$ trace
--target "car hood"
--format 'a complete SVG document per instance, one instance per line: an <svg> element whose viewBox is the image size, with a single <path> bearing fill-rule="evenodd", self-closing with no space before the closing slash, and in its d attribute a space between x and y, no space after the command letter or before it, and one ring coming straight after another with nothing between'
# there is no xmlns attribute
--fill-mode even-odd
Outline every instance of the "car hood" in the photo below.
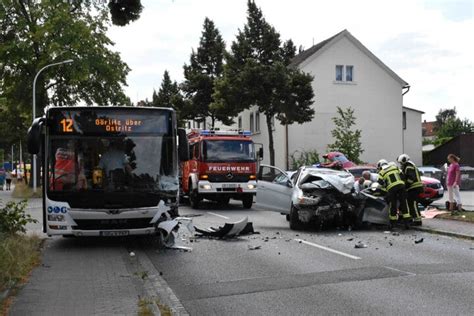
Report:
<svg viewBox="0 0 474 316"><path fill-rule="evenodd" d="M325 189L324 185L322 185L317 181L323 180L330 184L333 187L343 194L347 194L351 192L354 186L354 177L348 172L322 168L320 169L313 169L307 172L307 174L303 175L302 179L300 182L300 187L304 184L308 183L314 184L314 188Z"/></svg>
<svg viewBox="0 0 474 316"><path fill-rule="evenodd" d="M423 184L433 184L440 183L440 181L436 179L431 177L422 176L420 177Z"/></svg>

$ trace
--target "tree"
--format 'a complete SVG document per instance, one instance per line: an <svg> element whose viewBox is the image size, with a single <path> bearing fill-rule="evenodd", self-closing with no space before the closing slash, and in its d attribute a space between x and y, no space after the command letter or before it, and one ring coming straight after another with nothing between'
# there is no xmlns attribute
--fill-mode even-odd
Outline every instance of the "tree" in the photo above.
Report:
<svg viewBox="0 0 474 316"><path fill-rule="evenodd" d="M2 104L4 111L17 111L23 115L18 117L26 120L28 126L31 121L32 87L33 78L43 66L68 59L75 60L71 64L52 67L41 73L36 84L36 113L41 114L46 105L70 106L82 102L88 104L128 104L129 102L123 91L129 69L117 53L109 49L114 44L106 35L109 22L107 9L100 5L80 5L80 1L62 1L46 0L42 1L4 0L0 5L0 19L1 23L0 34L0 92L3 98ZM18 137L18 131L11 132L13 137ZM26 134L26 128L19 133Z"/></svg>
<svg viewBox="0 0 474 316"><path fill-rule="evenodd" d="M461 134L465 133L474 132L474 123L467 119L463 120L457 117L457 112L455 107L451 109L441 109L436 117L436 138L433 143L438 146Z"/></svg>
<svg viewBox="0 0 474 316"><path fill-rule="evenodd" d="M119 26L126 26L129 22L137 20L139 18L142 11L143 7L140 0L109 0L108 7L110 11L112 23Z"/></svg>
<svg viewBox="0 0 474 316"><path fill-rule="evenodd" d="M361 136L361 130L357 130L353 131L351 128L355 123L356 119L354 115L354 108L348 107L345 111L341 107L337 107L338 116L333 117L332 119L336 127L331 132L332 136L334 139L334 143L328 145L328 151L338 151L344 153L348 159L357 163L361 162L359 157L364 151L360 140Z"/></svg>
<svg viewBox="0 0 474 316"><path fill-rule="evenodd" d="M440 109L437 115L436 116L436 130L437 130L443 126L449 119L455 119L457 115L457 112L455 107L451 108L453 109Z"/></svg>
<svg viewBox="0 0 474 316"><path fill-rule="evenodd" d="M176 81L172 81L167 70L165 70L160 88L157 94L154 90L151 103L149 103L150 106L159 107L170 107L175 110L179 126L184 126L184 120L189 119L189 115L187 112L189 106L182 96L180 89Z"/></svg>
<svg viewBox="0 0 474 316"><path fill-rule="evenodd" d="M225 44L217 28L215 27L214 22L206 17L203 26L202 37L201 35L199 46L195 52L193 48L190 58L190 64L183 67L185 80L182 85L182 88L191 103L190 111L195 119L203 121L206 117L210 117L212 127L214 127L216 119L228 125L233 123L232 117L238 113L233 113L233 108L216 107L211 105L214 103L213 94L216 80L222 76L223 72L223 61L225 49Z"/></svg>
<svg viewBox="0 0 474 316"><path fill-rule="evenodd" d="M273 118L275 117L283 124L303 123L311 120L315 114L312 108L314 94L311 85L313 77L294 68L288 67L292 58L295 56L296 48L291 40L282 44L279 33L264 18L261 9L257 7L254 1L248 1L247 22L242 30L238 32L236 40L231 44L231 51L225 56L226 63L223 77L219 79L216 88L215 97L216 101L214 106L218 108L234 108L239 112L254 105L258 107L258 111L264 114L269 137L270 164L275 164L273 131Z"/></svg>

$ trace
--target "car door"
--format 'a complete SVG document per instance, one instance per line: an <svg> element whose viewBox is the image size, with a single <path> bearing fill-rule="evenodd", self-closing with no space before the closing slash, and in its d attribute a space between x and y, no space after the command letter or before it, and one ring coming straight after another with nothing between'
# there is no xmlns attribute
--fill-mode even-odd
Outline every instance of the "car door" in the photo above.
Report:
<svg viewBox="0 0 474 316"><path fill-rule="evenodd" d="M256 205L274 211L281 213L289 213L291 204L291 198L293 189L293 185L288 176L284 171L276 167L267 165L261 165L259 170L256 199Z"/></svg>

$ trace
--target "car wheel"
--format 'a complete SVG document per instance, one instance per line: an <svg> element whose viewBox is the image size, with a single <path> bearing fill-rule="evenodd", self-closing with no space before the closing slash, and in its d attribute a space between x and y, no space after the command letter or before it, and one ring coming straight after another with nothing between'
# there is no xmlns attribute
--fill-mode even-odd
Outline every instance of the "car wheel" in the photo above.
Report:
<svg viewBox="0 0 474 316"><path fill-rule="evenodd" d="M285 215L286 221L288 221L289 223L290 219L290 215L288 214Z"/></svg>
<svg viewBox="0 0 474 316"><path fill-rule="evenodd" d="M304 227L303 223L299 220L298 213L297 209L293 206L292 205L289 216L289 221L290 229L295 230L302 230Z"/></svg>
<svg viewBox="0 0 474 316"><path fill-rule="evenodd" d="M190 205L193 209L197 209L199 208L200 200L199 193L198 195L197 190L193 189L192 184L190 184L189 191L189 197Z"/></svg>
<svg viewBox="0 0 474 316"><path fill-rule="evenodd" d="M253 195L249 194L245 195L244 195L242 199L243 208L248 209L250 209L252 207L253 201Z"/></svg>

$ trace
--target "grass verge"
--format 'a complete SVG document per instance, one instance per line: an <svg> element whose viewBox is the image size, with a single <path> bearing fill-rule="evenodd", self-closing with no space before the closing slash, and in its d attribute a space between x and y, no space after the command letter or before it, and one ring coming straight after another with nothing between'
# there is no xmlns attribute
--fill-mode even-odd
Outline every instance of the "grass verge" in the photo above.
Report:
<svg viewBox="0 0 474 316"><path fill-rule="evenodd" d="M474 212L470 211L462 211L464 212L459 212L444 214L440 214L435 217L437 218L453 220L456 220L461 221L474 223Z"/></svg>
<svg viewBox="0 0 474 316"><path fill-rule="evenodd" d="M43 240L34 235L30 236L22 235L0 235L0 294L4 293L9 289L14 288L16 284L26 281L33 267L39 264L40 260L40 248ZM3 299L0 295L0 315L6 314L9 303L8 296Z"/></svg>
<svg viewBox="0 0 474 316"><path fill-rule="evenodd" d="M41 187L38 187L36 193L33 192L32 188L31 188L26 184L23 182L21 182L16 184L12 192L12 197L17 198L40 198L42 195L42 191Z"/></svg>

